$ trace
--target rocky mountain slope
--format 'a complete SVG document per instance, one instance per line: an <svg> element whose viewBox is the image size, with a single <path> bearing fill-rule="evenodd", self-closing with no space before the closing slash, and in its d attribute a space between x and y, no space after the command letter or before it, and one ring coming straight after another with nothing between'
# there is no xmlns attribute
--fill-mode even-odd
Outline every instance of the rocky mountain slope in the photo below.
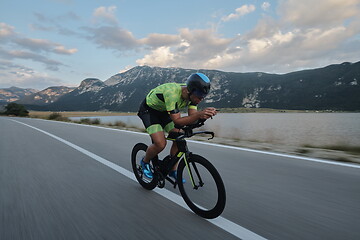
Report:
<svg viewBox="0 0 360 240"><path fill-rule="evenodd" d="M8 88L4 88L0 89L0 102L11 102L16 101L26 96L28 96L32 94L37 92L39 90L31 89L26 89L15 87L12 87Z"/></svg>
<svg viewBox="0 0 360 240"><path fill-rule="evenodd" d="M360 110L360 63L347 63L336 64L321 68L301 71L284 74L271 74L259 72L245 73L224 72L213 70L199 70L207 75L212 81L211 92L201 106L213 106L219 108L234 108L238 107L313 110ZM183 83L189 75L197 70L174 68L165 68L142 66L137 66L125 72L114 75L104 82L97 79L86 79L82 81L79 87L68 93L61 96L52 103L43 106L31 104L27 106L31 109L58 111L73 111L77 110L90 111L108 110L113 111L136 111L140 103L151 89L163 83L170 82L176 82Z"/></svg>
<svg viewBox="0 0 360 240"><path fill-rule="evenodd" d="M52 103L58 100L58 98L65 94L66 94L74 90L76 88L71 88L63 86L60 86L56 87L50 87L32 94L30 95L25 96L16 102L20 104L37 105L47 105Z"/></svg>

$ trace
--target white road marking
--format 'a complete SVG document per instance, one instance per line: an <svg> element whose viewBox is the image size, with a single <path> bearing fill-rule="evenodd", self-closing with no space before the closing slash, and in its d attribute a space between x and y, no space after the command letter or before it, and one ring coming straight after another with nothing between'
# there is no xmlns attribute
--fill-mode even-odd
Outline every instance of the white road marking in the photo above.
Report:
<svg viewBox="0 0 360 240"><path fill-rule="evenodd" d="M132 180L137 181L133 173L95 154L72 143L48 132L22 122L16 120L10 119L13 121L31 128L36 130L49 136L69 146L101 163L109 167ZM264 240L266 239L237 224L233 222L222 217L217 217L219 218L209 220L205 219L216 226L237 237L244 240ZM153 190L160 195L184 208L191 211L184 202L182 198L178 195L166 189L159 189L157 188Z"/></svg>

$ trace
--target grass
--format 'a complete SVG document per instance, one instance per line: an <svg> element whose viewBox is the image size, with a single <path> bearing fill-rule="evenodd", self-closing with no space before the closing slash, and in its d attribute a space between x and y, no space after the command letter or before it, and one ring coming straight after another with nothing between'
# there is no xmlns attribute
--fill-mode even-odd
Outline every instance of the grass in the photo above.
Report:
<svg viewBox="0 0 360 240"><path fill-rule="evenodd" d="M71 121L66 117L62 116L60 113L54 112L49 115L48 116L46 119L50 120L63 121Z"/></svg>
<svg viewBox="0 0 360 240"><path fill-rule="evenodd" d="M125 123L121 121L116 121L116 122L112 124L113 123L109 123L106 125L110 126L121 127L126 127L127 126L126 123Z"/></svg>
<svg viewBox="0 0 360 240"><path fill-rule="evenodd" d="M319 148L331 150L341 151L350 153L360 155L360 146L351 146L340 144L336 145L332 145L316 146L308 144L306 144L302 146L308 148Z"/></svg>
<svg viewBox="0 0 360 240"><path fill-rule="evenodd" d="M146 130L133 126L128 125L121 121L117 121L114 123L109 123L103 124L100 119L96 118L83 118L78 121L73 121L68 118L71 117L82 117L90 115L91 116L121 116L134 115L134 113L125 113L103 112L52 112L48 112L32 111L30 115L31 118L38 118L50 120L70 122L81 124L92 125L96 125L114 128L123 129L130 129L141 132L146 132Z"/></svg>
<svg viewBox="0 0 360 240"><path fill-rule="evenodd" d="M135 113L117 112L101 112L103 111L95 112L86 112L67 111L63 112L57 112L60 114L64 117L83 117L102 116L120 116L135 115ZM52 112L44 111L30 111L29 114L30 117L41 118L48 118L46 117L53 113Z"/></svg>
<svg viewBox="0 0 360 240"><path fill-rule="evenodd" d="M311 152L309 149L300 148L295 151L298 153L303 154L307 154Z"/></svg>
<svg viewBox="0 0 360 240"><path fill-rule="evenodd" d="M92 124L96 125L100 125L101 124L100 119L97 119L83 118L81 119L79 120L81 121L73 121L75 122L83 124L94 125Z"/></svg>

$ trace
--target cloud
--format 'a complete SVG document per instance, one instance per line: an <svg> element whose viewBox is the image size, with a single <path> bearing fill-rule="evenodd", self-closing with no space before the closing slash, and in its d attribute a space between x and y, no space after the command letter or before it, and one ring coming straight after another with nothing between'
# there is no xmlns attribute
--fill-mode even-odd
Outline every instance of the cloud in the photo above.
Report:
<svg viewBox="0 0 360 240"><path fill-rule="evenodd" d="M48 70L57 71L58 71L60 66L66 66L60 62L53 60L41 55L34 53L26 51L20 50L12 50L10 51L0 48L0 56L1 56L7 59L22 59L31 60L36 62L40 62L44 64Z"/></svg>
<svg viewBox="0 0 360 240"><path fill-rule="evenodd" d="M263 2L261 6L261 8L265 11L267 11L271 6L272 5L268 2Z"/></svg>
<svg viewBox="0 0 360 240"><path fill-rule="evenodd" d="M252 12L256 9L254 5L244 5L241 7L236 9L234 13L229 14L229 15L222 18L222 21L226 22L228 21L237 19L243 16Z"/></svg>
<svg viewBox="0 0 360 240"><path fill-rule="evenodd" d="M344 59L348 56L353 58L346 60L351 61L359 50L352 50L346 45L350 42L354 45L359 41L349 41L360 34L360 11L356 0L343 0L340 5L338 0L319 0L315 5L308 0L301 1L285 0L279 2L277 12L279 16L273 17L265 13L271 6L269 2L263 2L261 6L264 12L256 27L249 32L231 37L223 37L218 33L219 29L193 29L185 28L179 29L177 34L152 33L141 39L136 38L131 31L122 28L117 25L85 28L89 34L88 38L97 44L100 48L114 49L120 52L128 51L147 52L135 62L140 65L219 69L234 71L241 69L258 71L283 72L295 70L302 67L311 67L318 66L327 60L318 61L325 57L330 62L337 58L334 54L339 55L338 50L340 46L345 52L341 54ZM233 13L220 18L224 28L228 21L235 20L256 10L254 5L243 5ZM106 18L114 20L116 8L108 8L102 7L95 10L98 18Z"/></svg>
<svg viewBox="0 0 360 240"><path fill-rule="evenodd" d="M138 65L162 66L167 67L176 67L180 66L185 67L193 67L197 66L202 67L207 65L207 61L225 52L228 48L228 47L234 40L233 38L229 39L222 38L217 35L214 30L208 29L202 30L191 30L187 28L179 29L179 41L173 42L174 45L163 46L155 49L141 59L137 60Z"/></svg>
<svg viewBox="0 0 360 240"><path fill-rule="evenodd" d="M329 1L321 0L315 4L307 0L303 1L280 1L278 11L279 15L274 18L268 15L263 15L255 28L244 34L227 38L221 37L214 29L201 29L193 30L185 28L179 30L178 36L180 41L175 41L171 44L155 47L143 57L137 60L137 64L154 66L219 69L233 71L264 71L277 73L294 71L298 69L319 67L336 62L349 61L359 61L360 51L360 24L360 17L359 2L353 0L337 1L333 0ZM226 21L232 20L250 12L252 8L246 5L240 10L221 19L226 26ZM267 9L270 5L265 2L262 9Z"/></svg>
<svg viewBox="0 0 360 240"><path fill-rule="evenodd" d="M112 6L106 7L103 6L96 8L93 13L94 21L97 22L104 21L108 23L117 25L118 23L115 13L117 8L116 6Z"/></svg>
<svg viewBox="0 0 360 240"><path fill-rule="evenodd" d="M68 49L64 46L58 43L53 42L49 40L43 39L39 39L25 38L20 34L15 32L15 28L5 23L0 23L0 42L6 43L2 46L6 47L6 50L0 47L0 56L10 59L23 59L30 60L43 63L48 70L58 71L60 66L66 66L58 61L50 59L46 56L42 55L42 53L52 53L66 55L71 55L79 51L75 48Z"/></svg>
<svg viewBox="0 0 360 240"><path fill-rule="evenodd" d="M359 14L359 0L319 0L315 2L310 0L304 0L300 1L294 0L288 0L282 2L279 7L279 13L281 17L283 22L286 22L298 27L328 26L342 24L346 20Z"/></svg>
<svg viewBox="0 0 360 240"><path fill-rule="evenodd" d="M30 88L43 89L50 86L62 85L60 79L52 77L45 73L38 72L31 68L22 65L16 64L10 61L0 59L0 75L3 76L0 85L0 87L17 86L17 87Z"/></svg>
<svg viewBox="0 0 360 240"><path fill-rule="evenodd" d="M66 49L65 47L61 45L58 45L54 47L53 52L55 53L67 55L71 55L77 52L79 50L75 48L70 49Z"/></svg>
<svg viewBox="0 0 360 240"><path fill-rule="evenodd" d="M7 39L12 37L16 35L16 33L14 31L15 28L14 27L2 22L0 22L0 40L3 39Z"/></svg>
<svg viewBox="0 0 360 240"><path fill-rule="evenodd" d="M153 34L149 34L147 37L140 40L139 41L140 45L141 44L147 45L153 48L155 48L165 46L169 46L177 44L181 41L180 36L176 35L165 34L151 33Z"/></svg>
<svg viewBox="0 0 360 240"><path fill-rule="evenodd" d="M161 66L164 67L171 67L174 65L175 61L175 54L170 51L170 47L159 47L151 52L151 53L144 56L143 58L136 61L137 64L140 65Z"/></svg>
<svg viewBox="0 0 360 240"><path fill-rule="evenodd" d="M75 36L82 37L82 36L79 32L75 30L71 30L70 28L64 27L64 23L67 22L71 22L71 26L73 27L78 25L81 21L81 17L80 17L75 13L71 11L62 15L49 17L41 13L33 13L36 18L38 22L29 24L30 29L34 30L34 31L38 30L48 32L56 32L59 34L67 36Z"/></svg>
<svg viewBox="0 0 360 240"><path fill-rule="evenodd" d="M76 12L70 11L66 13L61 15L55 16L50 17L38 12L33 13L37 20L42 23L48 23L57 24L58 22L71 21L78 21L82 18L75 13Z"/></svg>
<svg viewBox="0 0 360 240"><path fill-rule="evenodd" d="M45 39L40 39L22 38L18 38L13 40L13 42L17 44L22 47L23 47L32 51L40 52L42 51L49 52L53 52L58 54L62 54L69 55L76 53L78 50L74 48L72 49L66 49L63 45L56 43L50 41Z"/></svg>
<svg viewBox="0 0 360 240"><path fill-rule="evenodd" d="M90 35L86 38L96 43L99 47L109 49L114 49L120 51L124 51L136 49L139 45L139 41L133 35L130 31L121 28L116 26L102 26L94 28L88 27L81 28L86 31Z"/></svg>

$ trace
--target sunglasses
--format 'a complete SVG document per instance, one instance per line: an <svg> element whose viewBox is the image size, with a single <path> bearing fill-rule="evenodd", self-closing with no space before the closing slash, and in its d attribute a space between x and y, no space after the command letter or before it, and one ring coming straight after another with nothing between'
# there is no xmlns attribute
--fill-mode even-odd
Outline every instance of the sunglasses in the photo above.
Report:
<svg viewBox="0 0 360 240"><path fill-rule="evenodd" d="M195 90L191 93L193 94L201 100L201 99L205 98L207 94L198 90Z"/></svg>

